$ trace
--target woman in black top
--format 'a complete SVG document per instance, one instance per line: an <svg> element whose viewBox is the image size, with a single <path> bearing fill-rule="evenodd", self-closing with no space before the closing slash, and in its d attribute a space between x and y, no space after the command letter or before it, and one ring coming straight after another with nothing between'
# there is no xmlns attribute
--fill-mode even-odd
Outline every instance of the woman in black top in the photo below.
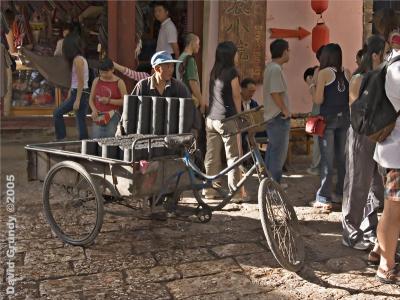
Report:
<svg viewBox="0 0 400 300"><path fill-rule="evenodd" d="M320 59L320 69L317 75L317 81L310 84L310 90L313 96L313 102L320 105L320 114L325 118L326 124L326 128L323 136L319 138L319 143L321 154L321 164L320 169L321 185L316 194L316 198L312 205L319 208L332 209L332 201L340 203L343 195L343 187L345 172L345 147L347 131L350 124L349 105L349 81L350 73L342 68L342 50L338 44L328 44L323 48ZM332 184L335 163L337 170L337 182L335 190ZM331 198L334 191L335 199Z"/></svg>
<svg viewBox="0 0 400 300"><path fill-rule="evenodd" d="M239 76L236 67L238 60L237 48L233 42L227 41L219 44L216 50L216 54L215 63L212 69L211 74L209 88L209 108L206 120L207 146L205 161L206 174L213 175L219 173L222 168L221 151L224 146L228 165L231 165L239 157L238 140L235 135L228 137L223 136L227 127L226 123L221 123L222 119L235 115L240 109L241 102ZM233 187L236 185L240 178L239 169L235 169L228 173L228 183L230 191L233 191ZM213 198L217 196L211 189L204 192L206 198Z"/></svg>

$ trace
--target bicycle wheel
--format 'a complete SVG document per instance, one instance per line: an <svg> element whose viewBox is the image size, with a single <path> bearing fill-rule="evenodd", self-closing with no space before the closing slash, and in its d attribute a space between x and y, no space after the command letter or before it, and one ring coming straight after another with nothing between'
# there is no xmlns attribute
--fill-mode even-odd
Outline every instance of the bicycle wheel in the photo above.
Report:
<svg viewBox="0 0 400 300"><path fill-rule="evenodd" d="M219 186L213 186L212 189L214 193L212 194L216 195L213 198L207 199L202 195L202 190L193 190L193 193L195 198L199 204L200 205L205 208L212 210L210 211L215 211L220 210L224 207L230 202L231 198L231 197L228 192L227 192Z"/></svg>
<svg viewBox="0 0 400 300"><path fill-rule="evenodd" d="M91 243L96 237L102 226L104 210L103 205L103 198L93 180L87 171L78 163L71 161L63 161L53 166L48 173L44 181L43 196L44 213L51 228L60 239L69 244L83 246Z"/></svg>
<svg viewBox="0 0 400 300"><path fill-rule="evenodd" d="M278 183L269 178L264 178L260 184L258 192L258 201L261 221L263 229L265 235L270 249L279 264L287 270L295 272L301 269L304 262L305 253L304 250L304 244L298 226L298 220L295 212L292 206L288 201L287 196Z"/></svg>

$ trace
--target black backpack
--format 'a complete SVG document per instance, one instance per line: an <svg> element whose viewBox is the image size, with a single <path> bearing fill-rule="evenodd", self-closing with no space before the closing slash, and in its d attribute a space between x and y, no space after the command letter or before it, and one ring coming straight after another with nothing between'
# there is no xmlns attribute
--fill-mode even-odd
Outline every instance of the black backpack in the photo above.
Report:
<svg viewBox="0 0 400 300"><path fill-rule="evenodd" d="M388 98L385 91L385 80L388 66L395 62L400 60L400 56L398 56L384 64L377 70L368 72L364 77L361 84L359 98L355 100L351 107L351 125L354 131L359 134L368 136L372 140L376 142L382 142L388 137L395 126L397 118L399 115Z"/></svg>

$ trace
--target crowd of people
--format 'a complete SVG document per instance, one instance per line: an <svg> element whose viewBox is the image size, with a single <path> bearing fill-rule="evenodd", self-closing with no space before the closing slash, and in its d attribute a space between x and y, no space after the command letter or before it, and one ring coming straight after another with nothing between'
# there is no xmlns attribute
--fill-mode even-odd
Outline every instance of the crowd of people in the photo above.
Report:
<svg viewBox="0 0 400 300"><path fill-rule="evenodd" d="M360 88L366 74L387 65L385 84L386 94L396 111L400 111L400 61L387 63L400 55L400 26L393 11L385 8L375 16L375 27L380 33L370 37L363 49L356 53L358 68L353 74L342 65L342 50L339 44L331 43L324 46L317 52L318 66L307 69L304 75L313 103L312 114L320 116L325 120L326 126L322 136L314 136L313 157L308 173L320 175L320 185L310 205L322 211L332 210L335 204L342 205L343 245L360 250L372 249L368 257L368 263L378 266L376 278L385 283L400 283L400 258L396 254L400 228L400 118L390 134L383 142L375 143L351 128L351 104L360 97ZM75 110L80 140L89 137L86 122L86 114L90 106L93 122L92 137L108 137L117 134L123 97L127 92L124 81L113 73L115 69L138 82L131 93L135 95L167 97L193 98L197 109L193 123L193 129L204 157L204 169L208 175L214 175L221 171L223 164L223 151L229 166L247 150L246 139L241 136L224 136L226 123L220 121L242 111L251 109L258 105L253 98L257 83L251 78L240 79L238 68L238 48L233 42L225 41L218 44L213 67L210 74L208 100L202 92L195 57L199 51L201 40L193 33L188 33L184 39L184 51L180 54L176 27L169 17L168 7L163 3L156 3L154 9L155 18L161 23L156 52L151 59L152 70L147 72L137 72L106 58L100 63L98 76L89 88L88 64L83 54L79 35L66 28L64 39L57 46L56 54L63 53L71 68L71 87L67 99L54 112L56 139L63 140L66 136L63 114ZM265 155L265 163L275 181L280 183L288 151L291 113L288 89L283 68L290 58L289 43L281 38L270 43L271 61L266 64L262 87L268 145ZM241 176L240 169L234 169L228 173L228 185L233 191ZM204 198L218 197L213 189L204 190ZM237 201L247 201L248 197L243 187ZM382 207L383 213L378 223L378 212Z"/></svg>
<svg viewBox="0 0 400 300"><path fill-rule="evenodd" d="M351 105L360 95L360 89L364 76L400 54L400 35L393 11L384 9L374 22L380 34L371 36L362 50L357 53L358 69L352 74L342 64L342 50L339 44L329 43L316 52L319 65L305 70L304 79L308 85L313 104L312 114L322 116L327 126L321 136L314 136L313 157L309 172L320 176L320 186L310 205L323 211L333 209L334 204L342 205L343 245L360 250L372 249L367 257L370 265L378 265L376 278L385 283L400 283L399 257L395 256L400 229L400 120L386 140L376 144L367 137L359 134L350 125ZM200 38L191 32L186 35L184 52L179 52L176 29L168 16L168 8L161 4L155 6L155 17L162 23L156 52L151 59L152 75L146 72L137 72L106 59L100 65L100 75L92 84L90 95L85 93L88 88L87 63L79 50L79 43L73 36L67 35L63 42L63 52L71 65L72 75L70 96L54 113L57 139L65 139L65 128L62 121L62 115L73 108L76 112L80 139L88 138L84 116L88 106L92 108L93 137L114 136L120 117L120 109L126 89L124 82L113 73L115 68L123 74L138 81L132 93L138 95L193 98L198 110L193 125L204 159L204 167L207 175L214 175L221 171L223 164L222 152L224 152L227 164L231 165L248 149L245 138L238 136L225 137L226 125L222 120L259 105L253 98L257 85L250 77L240 80L238 69L238 48L233 42L227 41L218 44L209 83L209 98L205 99L202 92L195 57L200 48ZM283 68L290 58L289 43L281 38L270 43L271 60L265 67L263 85L263 103L265 107L266 134L268 141L265 162L274 180L281 184L282 173L288 150L291 112L288 90ZM396 110L400 111L400 61L388 65L385 86L387 96ZM234 169L228 173L228 187L233 191L241 176L240 169ZM202 192L206 199L218 197L213 188ZM237 201L248 201L247 194L243 187ZM383 207L383 215L378 223L378 210ZM336 185L332 184L336 177Z"/></svg>

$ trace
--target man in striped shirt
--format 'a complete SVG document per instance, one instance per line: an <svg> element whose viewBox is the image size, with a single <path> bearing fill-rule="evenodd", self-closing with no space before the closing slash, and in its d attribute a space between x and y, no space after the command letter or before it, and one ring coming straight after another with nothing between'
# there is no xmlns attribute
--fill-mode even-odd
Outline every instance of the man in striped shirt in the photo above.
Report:
<svg viewBox="0 0 400 300"><path fill-rule="evenodd" d="M151 75L146 72L138 72L133 70L129 68L118 64L119 63L113 62L114 66L114 68L120 72L124 75L136 81L139 81L146 78L150 77Z"/></svg>

